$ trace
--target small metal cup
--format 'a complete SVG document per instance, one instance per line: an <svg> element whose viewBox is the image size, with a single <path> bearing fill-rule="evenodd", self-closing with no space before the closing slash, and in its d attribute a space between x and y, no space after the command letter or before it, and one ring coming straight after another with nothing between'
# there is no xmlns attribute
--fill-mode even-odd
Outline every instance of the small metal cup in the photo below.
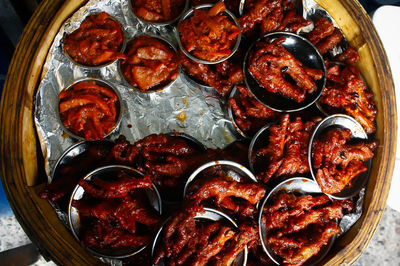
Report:
<svg viewBox="0 0 400 266"><path fill-rule="evenodd" d="M97 84L107 88L113 91L117 95L118 101L117 109L118 113L117 118L115 122L115 126L102 138L106 138L117 130L122 120L123 106L122 98L119 92L116 88L115 86L108 82L100 79L94 78L83 78L75 81L71 84L62 90L63 91L67 90L72 89L72 87L76 85L77 83L87 81L93 81ZM56 115L57 113L57 120L58 120L61 127L69 136L75 139L84 141L86 139L82 136L80 136L73 133L65 127L61 119L60 115L59 104L60 106L60 101L58 100Z"/></svg>
<svg viewBox="0 0 400 266"><path fill-rule="evenodd" d="M79 236L81 228L81 221L78 210L71 205L74 200L80 200L83 196L85 192L83 188L78 184L72 193L69 204L68 213L69 224L72 232L75 238L80 242L80 238ZM89 252L96 256L116 259L119 258L124 258L132 256L144 250L146 246L137 249L129 248L130 247L113 249L109 248L107 249L87 248ZM88 174L82 179L87 180L91 180L92 177L98 176L106 173L110 173L122 170L128 172L132 175L137 177L141 177L144 175L137 170L133 168L121 165L111 165L109 166L101 167L94 170ZM145 192L148 198L150 203L157 213L160 215L162 214L162 203L160 195L154 184L152 189L146 189Z"/></svg>
<svg viewBox="0 0 400 266"><path fill-rule="evenodd" d="M262 247L265 252L270 258L273 262L279 265L283 264L282 258L275 253L269 246L266 240L268 233L264 223L262 221L263 211L266 204L270 199L272 195L282 190L289 192L296 192L301 194L316 195L323 195L317 183L312 180L302 177L295 177L286 180L275 187L271 191L265 198L261 205L258 219L259 229L259 233ZM308 260L304 265L317 265L326 255L329 251L333 244L337 236L333 236L329 241L328 244L322 247L319 253Z"/></svg>
<svg viewBox="0 0 400 266"><path fill-rule="evenodd" d="M228 59L236 52L239 47L241 39L241 34L238 35L237 38L236 42L232 49L230 54L228 56L216 61L209 61L198 58L193 55L188 51L185 49L181 41L180 34L178 30L175 30L174 32L180 48L183 53L192 60L198 63L207 64L215 64L220 63ZM193 15L194 11L194 9L199 10L206 10L210 9L213 5L214 4L204 4L192 8L185 13L178 22L180 23L184 20L189 18ZM231 13L228 9L223 12L240 30L240 26L236 18L233 13Z"/></svg>
<svg viewBox="0 0 400 266"><path fill-rule="evenodd" d="M142 90L139 88L131 85L128 80L127 80L123 74L122 67L123 62L119 61L118 64L118 70L119 74L122 78L124 85L127 86L133 90L137 92L143 93L147 93L158 92L162 91L173 84L175 82L179 75L174 79L168 82L164 82L155 86L152 87L147 90ZM146 35L159 40L167 45L170 49L176 53L178 51L177 50L173 44L168 40L162 37L151 34L142 34L134 36L127 44L125 48L124 53L128 51L125 50L129 48L129 44L134 41L136 37L142 36ZM179 74L180 68L178 66L177 71Z"/></svg>
<svg viewBox="0 0 400 266"><path fill-rule="evenodd" d="M97 66L93 66L85 65L74 60L68 53L65 49L63 38L61 41L63 54L71 61L71 63L77 66L90 70L98 70L104 67L108 66L112 64L118 60L111 61L107 63L102 64ZM124 49L125 51L126 41L126 33L121 23L115 18L111 16L109 17L118 24L119 24L123 35L123 41L120 50L117 52L123 53ZM98 14L98 12L93 12L95 13L89 13L88 16L96 14Z"/></svg>
<svg viewBox="0 0 400 266"><path fill-rule="evenodd" d="M136 15L133 10L132 0L128 0L128 6L131 11L132 15L139 21L147 25L158 27L161 27L175 24L182 16L187 9L188 9L190 2L189 0L185 0L185 4L184 7L179 15L175 18L171 20L162 22L153 22L145 20Z"/></svg>
<svg viewBox="0 0 400 266"><path fill-rule="evenodd" d="M306 93L306 97L302 102L298 103L296 101L276 93L269 93L266 89L259 85L257 81L253 76L248 69L249 65L249 56L255 47L255 43L252 44L246 54L243 64L243 70L245 83L251 93L260 103L273 110L279 112L296 112L305 109L315 103L321 95L326 82L326 69L324 61L317 48L313 44L303 37L296 34L284 32L276 32L272 33L269 33L257 40L257 42L267 39L272 40L283 37L287 40L281 45L286 49L295 57L306 66L322 70L324 74L322 79L315 81L317 88L317 90L311 94Z"/></svg>
<svg viewBox="0 0 400 266"><path fill-rule="evenodd" d="M325 118L325 119L320 122L313 132L311 136L308 148L308 158L311 175L315 182L317 182L316 175L316 170L313 166L313 157L312 148L314 140L318 138L325 131L329 128L346 128L350 130L352 135L352 139L357 139L368 140L368 136L362 126L353 118L349 116L341 114L336 114ZM368 171L364 172L359 176L355 178L353 185L349 187L345 187L341 192L333 194L329 194L332 198L339 199L345 199L350 198L357 195L365 185L367 183L372 162L372 159L363 163L368 166Z"/></svg>
<svg viewBox="0 0 400 266"><path fill-rule="evenodd" d="M237 229L238 227L234 220L224 213L220 211L210 208L204 208L205 211L196 215L194 219L198 222L202 222L203 221L207 222L216 221L225 221L229 224L234 228ZM165 225L171 218L170 216L164 223L160 228L157 233L153 242L152 247L151 253L151 257L154 258L157 248L161 245L162 241L162 232ZM240 252L234 261L233 265L240 265L245 266L247 262L248 250L246 245L244 251ZM162 261L156 266L161 266L165 265L164 261Z"/></svg>

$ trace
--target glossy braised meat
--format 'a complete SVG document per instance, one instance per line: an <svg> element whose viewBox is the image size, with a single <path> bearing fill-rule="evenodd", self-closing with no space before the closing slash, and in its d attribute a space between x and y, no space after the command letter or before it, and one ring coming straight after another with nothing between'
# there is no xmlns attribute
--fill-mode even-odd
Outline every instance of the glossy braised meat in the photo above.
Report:
<svg viewBox="0 0 400 266"><path fill-rule="evenodd" d="M223 62L213 65L198 63L192 60L185 56L182 52L180 53L181 63L184 68L186 73L193 79L200 83L213 87L222 97L229 93L234 85L239 83L243 81L243 74L241 60L242 60L241 53L238 51L229 59Z"/></svg>
<svg viewBox="0 0 400 266"><path fill-rule="evenodd" d="M326 132L318 139L314 140L313 147L313 165L317 171L316 177L322 191L329 194L339 193L341 191L347 186L351 186L351 181L362 173L368 170L368 167L363 163L366 161L373 158L374 152L378 145L378 141L366 142L362 142L351 144L351 131L348 129L331 129Z"/></svg>
<svg viewBox="0 0 400 266"><path fill-rule="evenodd" d="M328 19L321 17L314 22L314 29L309 33L305 36L317 47L322 56L326 54L343 41L343 35L341 31L332 24ZM346 63L352 65L356 64L359 61L360 57L357 51L353 47L349 46L342 53L335 56L334 61Z"/></svg>
<svg viewBox="0 0 400 266"><path fill-rule="evenodd" d="M165 85L178 77L178 61L177 56L173 50L167 43L157 38L146 35L140 35L128 43L126 51L127 58L121 65L122 73L129 84L140 89L141 90L146 91L155 87Z"/></svg>
<svg viewBox="0 0 400 266"><path fill-rule="evenodd" d="M180 35L180 39L184 48L191 54L200 59L208 61L214 62L229 56L241 30L223 13L226 8L224 2L217 2L212 8L207 11L194 9L194 13L193 16L179 23L178 28Z"/></svg>
<svg viewBox="0 0 400 266"><path fill-rule="evenodd" d="M154 265L158 265L162 259L167 258L172 258L177 257L188 243L193 237L196 233L196 222L194 218L197 215L204 212L204 208L201 206L193 205L189 205L184 207L184 209L174 216L167 221L162 232L162 243L160 248L156 252L154 259ZM193 245L189 245L192 247Z"/></svg>
<svg viewBox="0 0 400 266"><path fill-rule="evenodd" d="M218 266L234 265L234 261L239 254L244 250L246 246L256 241L258 237L258 226L254 224L250 223L243 223L239 225L239 233L237 233L233 239L233 243L227 248L222 249L222 251L213 259L213 263Z"/></svg>
<svg viewBox="0 0 400 266"><path fill-rule="evenodd" d="M150 178L146 176L141 178L132 177L123 171L119 171L116 179L111 181L105 181L104 179L97 177L93 177L90 181L81 179L78 183L85 191L87 193L94 197L106 199L111 198L118 198L125 197L131 190L139 188L152 188L152 183Z"/></svg>
<svg viewBox="0 0 400 266"><path fill-rule="evenodd" d="M319 17L314 23L314 28L311 32L306 35L306 37L309 41L315 45L322 55L326 54L330 50L340 43L343 38L343 36L340 30L334 27L334 26L327 18Z"/></svg>
<svg viewBox="0 0 400 266"><path fill-rule="evenodd" d="M113 248L128 247L137 249L150 243L154 229L159 226L162 221L160 217L154 212L145 193L141 188L150 186L141 186L144 184L137 184L133 186L131 180L127 180L127 174L116 177L121 179L120 183L117 181L107 182L102 180L99 184L99 179L92 178L90 185L88 187L86 182L82 183L85 193L81 199L72 201L72 206L78 210L81 227L81 238L84 245L91 248ZM122 184L126 184L126 188L122 189ZM104 192L101 194L97 193L100 189ZM140 230L135 230L140 225ZM115 191L123 191L123 194ZM134 176L129 179L136 179ZM139 182L146 183L139 179ZM92 190L94 186L97 190Z"/></svg>
<svg viewBox="0 0 400 266"><path fill-rule="evenodd" d="M246 33L247 35L258 34L256 27L259 23L261 36L271 32L282 31L295 32L304 27L308 26L313 22L310 20L304 19L301 14L297 13L293 1L279 0L272 0L268 1L264 0L246 1L245 6L245 11L243 16L238 19L243 33Z"/></svg>
<svg viewBox="0 0 400 266"><path fill-rule="evenodd" d="M302 265L310 258L319 253L322 247L327 244L330 238L341 231L338 225L337 220L342 218L344 214L351 212L354 206L352 200L336 200L330 201L326 195L318 196L299 196L295 194L282 190L276 193L264 208L262 219L267 231L267 244L283 259L283 263L287 264Z"/></svg>
<svg viewBox="0 0 400 266"><path fill-rule="evenodd" d="M88 66L97 66L111 62L117 59L126 59L125 55L119 52L122 47L124 39L123 33L120 24L112 19L106 12L101 12L101 13L90 15L82 22L79 28L67 36L63 39L64 45L64 49L71 58L78 63Z"/></svg>
<svg viewBox="0 0 400 266"><path fill-rule="evenodd" d="M203 164L211 160L217 155L215 151L211 150L204 152L194 144L184 138L177 136L167 136L163 134L152 134L139 141L134 145L140 149L140 155L142 159L142 163L139 165L139 169L143 172L149 175L153 182L164 188L182 188L186 179L190 173Z"/></svg>
<svg viewBox="0 0 400 266"><path fill-rule="evenodd" d="M260 1L255 1L251 3L249 7L246 10L245 14L241 17L239 18L239 22L241 29L242 33L246 33L253 30L257 24L262 22L264 18L265 18L275 9L280 7L281 1L279 0L258 0Z"/></svg>
<svg viewBox="0 0 400 266"><path fill-rule="evenodd" d="M198 189L191 195L187 197L191 200L199 205L203 200L210 198L214 198L216 204L219 204L229 197L241 198L247 201L253 205L257 204L264 196L265 192L265 188L261 184L255 183L242 183L234 181L228 181L228 179L223 177L214 177L200 185Z"/></svg>
<svg viewBox="0 0 400 266"><path fill-rule="evenodd" d="M153 261L153 265L158 265L162 260L167 265L205 265L208 263L220 265L230 265L239 253L243 251L247 244L257 238L258 228L247 224L239 225L239 233L232 228L221 221L209 222L203 222L193 218L204 211L202 207L195 205L190 205L174 216L167 222L162 233L161 246L156 250L156 254Z"/></svg>
<svg viewBox="0 0 400 266"><path fill-rule="evenodd" d="M140 18L146 21L151 22L164 22L171 21L177 18L183 10L185 6L185 0L173 0L175 1L167 0L129 0L132 4L132 10L135 15Z"/></svg>
<svg viewBox="0 0 400 266"><path fill-rule="evenodd" d="M276 93L296 101L297 102L303 102L307 93L312 94L317 88L315 81L323 78L323 71L306 67L281 45L287 39L283 38L279 38L272 41L268 40L257 42L255 50L249 55L249 71L261 86L271 93ZM291 78L293 82L289 82Z"/></svg>
<svg viewBox="0 0 400 266"><path fill-rule="evenodd" d="M336 64L328 64L328 68L327 83L318 102L330 112L344 112L355 118L363 127L368 134L373 134L376 130L376 123L375 121L377 113L377 108L374 100L373 99L373 94L367 87L356 68L350 65L342 68Z"/></svg>
<svg viewBox="0 0 400 266"><path fill-rule="evenodd" d="M312 24L312 21L303 18L302 14L298 14L293 4L293 2L289 1L281 1L280 5L271 11L262 21L260 27L261 31L261 35L264 35L268 33L277 31L282 32L282 31L295 33L302 28L306 27Z"/></svg>
<svg viewBox="0 0 400 266"><path fill-rule="evenodd" d="M232 110L234 117L235 122L240 129L246 133L254 134L265 125L270 122L276 119L278 115L277 112L274 111L265 106L255 99L249 91L248 88L242 85L237 85L237 89L239 92L239 96L235 97L229 98L228 103Z"/></svg>
<svg viewBox="0 0 400 266"><path fill-rule="evenodd" d="M267 184L271 180L280 180L281 178L288 177L298 174L304 174L310 172L308 161L308 157L307 152L309 140L313 129L321 119L318 117L311 120L305 123L304 124L299 116L292 123L288 114L282 116L280 124L272 125L269 130L269 141L266 147L261 148L255 151L252 159L257 170L257 178Z"/></svg>
<svg viewBox="0 0 400 266"><path fill-rule="evenodd" d="M55 173L52 182L46 186L40 194L40 198L48 200L51 202L57 202L61 204L60 209L66 210L69 198L78 181L92 170L105 165L109 162L107 157L110 153L110 144L107 142L99 142L92 145L90 145L87 151L82 153L67 163L61 164Z"/></svg>
<svg viewBox="0 0 400 266"><path fill-rule="evenodd" d="M61 121L66 128L77 136L81 136L87 140L100 140L110 133L116 125L120 110L120 104L116 93L112 90L96 83L96 81L82 81L77 83L67 90L61 91L58 96L59 102L59 112Z"/></svg>

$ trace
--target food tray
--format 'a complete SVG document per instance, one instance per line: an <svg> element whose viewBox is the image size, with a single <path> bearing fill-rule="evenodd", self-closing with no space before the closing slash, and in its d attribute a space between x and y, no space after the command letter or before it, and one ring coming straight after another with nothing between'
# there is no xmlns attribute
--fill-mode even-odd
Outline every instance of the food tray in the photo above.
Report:
<svg viewBox="0 0 400 266"><path fill-rule="evenodd" d="M38 192L41 191L46 180L43 161L33 121L33 100L43 72L43 65L54 38L64 21L82 5L87 1L80 0L69 1L53 0L44 0L40 5L27 26L18 45L10 66L6 84L4 88L1 109L1 164L3 185L16 217L25 231L44 256L58 264L69 265L98 264L98 260L87 253L73 237L58 218L49 203L38 198ZM342 237L337 242L322 263L327 265L348 264L354 262L366 247L376 228L384 211L393 169L397 133L395 97L392 78L385 52L369 17L357 1L343 0L317 0L318 4L331 14L351 45L357 49L361 56L361 60L358 66L368 85L373 90L378 110L377 122L378 126L376 136L380 144L373 162L369 181L366 188L363 214L354 226ZM42 185L30 186L37 183Z"/></svg>

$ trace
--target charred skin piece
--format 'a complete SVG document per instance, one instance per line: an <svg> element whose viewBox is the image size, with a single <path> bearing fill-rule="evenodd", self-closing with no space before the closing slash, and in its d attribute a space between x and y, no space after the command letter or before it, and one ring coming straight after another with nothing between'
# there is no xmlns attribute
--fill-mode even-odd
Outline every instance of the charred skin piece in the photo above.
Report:
<svg viewBox="0 0 400 266"><path fill-rule="evenodd" d="M132 4L132 10L135 15L144 20L150 22L164 22L173 20L179 16L183 9L185 5L185 0L177 0L173 1L169 0L129 0Z"/></svg>
<svg viewBox="0 0 400 266"><path fill-rule="evenodd" d="M235 121L239 128L245 132L255 133L262 127L267 123L273 121L277 117L277 113L262 104L252 96L247 87L241 85L237 85L237 88L240 93L238 97L229 98L228 102L233 111Z"/></svg>
<svg viewBox="0 0 400 266"><path fill-rule="evenodd" d="M297 59L282 46L282 44L285 40L285 38L279 38L271 42L268 40L256 43L256 48L253 53L249 55L249 70L260 85L270 92L280 94L297 102L302 102L305 98L307 93L312 94L317 88L314 80L318 80L322 78L323 74L322 70L305 68L301 62ZM290 76L294 83L293 84L286 80L284 76L285 74ZM285 69L284 74L282 74L284 68Z"/></svg>
<svg viewBox="0 0 400 266"><path fill-rule="evenodd" d="M225 15L223 13L226 8L224 2L217 2L212 8L207 11L194 9L193 16L179 23L178 28L180 34L180 38L184 48L191 54L200 59L208 61L214 62L229 56L241 30Z"/></svg>
<svg viewBox="0 0 400 266"><path fill-rule="evenodd" d="M258 179L266 183L274 179L279 179L283 177L288 177L297 174L303 174L309 172L307 149L308 149L308 143L312 133L312 130L321 119L319 118L315 118L310 121L303 123L299 116L292 123L288 114L282 116L280 124L272 125L269 130L270 132L268 145L265 147L255 151L252 159L255 165L263 165L264 167L260 169L256 175ZM264 165L268 165L266 169Z"/></svg>
<svg viewBox="0 0 400 266"><path fill-rule="evenodd" d="M101 140L114 128L117 122L120 106L116 93L112 90L97 84L95 81L81 81L70 88L61 92L58 96L59 102L59 112L61 121L66 128L77 136L81 136L87 140Z"/></svg>
<svg viewBox="0 0 400 266"><path fill-rule="evenodd" d="M318 253L323 246L327 244L330 238L341 231L336 221L342 218L344 214L351 212L354 206L352 200L333 200L332 203L326 195L314 197L309 195L303 196L299 196L282 190L272 196L271 200L264 208L262 220L267 230L267 243L283 260L284 264L302 265L310 258Z"/></svg>
<svg viewBox="0 0 400 266"><path fill-rule="evenodd" d="M149 177L138 178L130 176L124 172L120 171L116 180L114 181L105 181L98 177L93 177L90 182L82 179L78 183L86 192L94 197L99 198L119 198L124 197L132 190L138 188L152 188L152 183Z"/></svg>
<svg viewBox="0 0 400 266"><path fill-rule="evenodd" d="M313 144L313 166L316 168L317 172L316 178L323 192L330 194L338 193L343 190L346 186L351 185L351 181L360 174L368 170L367 166L362 163L374 157L374 152L378 145L378 141L368 142L362 142L354 144L349 144L351 137L351 133L349 129L332 129L324 133L321 138L315 140Z"/></svg>
<svg viewBox="0 0 400 266"><path fill-rule="evenodd" d="M356 119L363 127L368 134L373 134L376 130L376 123L375 121L377 113L377 108L373 99L373 93L369 91L366 85L362 79L357 69L349 65L341 69L338 65L330 64L328 68L329 75L327 75L328 81L326 86L323 91L319 101L324 107L329 109L343 111Z"/></svg>
<svg viewBox="0 0 400 266"><path fill-rule="evenodd" d="M88 66L97 66L111 62L117 59L126 59L125 55L119 52L121 50L123 42L123 32L119 23L110 18L109 14L102 12L100 13L88 16L81 24L79 28L64 38L64 49L73 60L81 64Z"/></svg>
<svg viewBox="0 0 400 266"><path fill-rule="evenodd" d="M147 35L141 35L132 40L128 45L126 50L127 58L121 65L122 73L129 84L140 89L140 90L145 91L161 85L166 84L175 79L178 75L178 59L176 54L168 44L154 37Z"/></svg>

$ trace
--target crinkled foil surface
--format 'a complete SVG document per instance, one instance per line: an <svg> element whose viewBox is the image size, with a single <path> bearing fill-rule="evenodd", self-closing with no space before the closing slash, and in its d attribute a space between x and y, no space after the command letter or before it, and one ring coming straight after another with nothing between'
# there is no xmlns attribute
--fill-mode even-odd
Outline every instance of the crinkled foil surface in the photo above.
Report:
<svg viewBox="0 0 400 266"><path fill-rule="evenodd" d="M41 82L34 102L35 108L34 117L45 162L45 167L48 178L50 182L53 168L57 161L64 151L76 142L63 132L57 117L58 93L76 80L87 77L98 78L109 82L117 88L122 97L123 114L120 126L109 138L114 139L123 134L132 143L152 133L182 132L190 135L197 139L207 146L213 148L218 147L222 148L236 139L234 129L226 114L223 100L213 91L201 89L184 81L182 75L172 84L160 92L143 93L132 90L119 74L117 62L95 70L81 67L70 61L63 52L62 45L63 36L70 33L79 28L81 22L90 14L105 11L118 20L123 26L128 41L137 35L145 33L162 36L178 47L171 26L157 27L144 24L137 20L130 10L127 0L91 0L71 16L60 29L49 51L44 67L43 78ZM358 197L356 212L345 216L341 221L342 233L346 232L359 218L362 213L362 206L365 190L364 188ZM321 16L333 19L312 0L303 0L303 17L314 19ZM338 53L347 45L344 41L333 53ZM60 218L66 223L65 215L55 208ZM107 261L112 264L119 264L118 261Z"/></svg>

